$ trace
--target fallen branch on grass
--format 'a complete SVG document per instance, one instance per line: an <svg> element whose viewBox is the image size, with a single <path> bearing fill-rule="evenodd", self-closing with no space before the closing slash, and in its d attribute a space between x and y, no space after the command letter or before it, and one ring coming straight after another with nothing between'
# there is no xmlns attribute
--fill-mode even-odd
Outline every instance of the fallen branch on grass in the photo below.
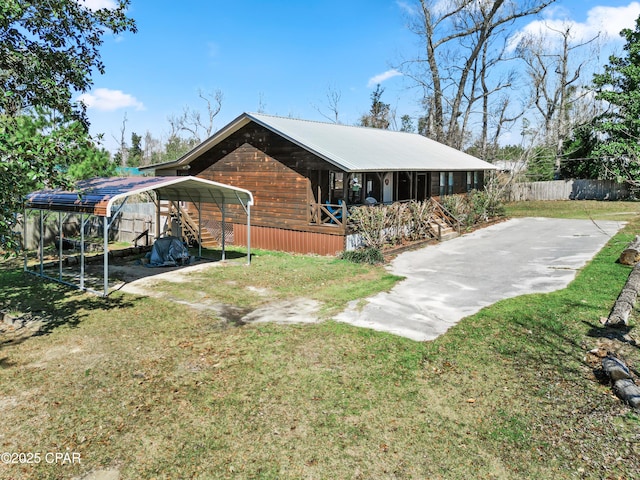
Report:
<svg viewBox="0 0 640 480"><path fill-rule="evenodd" d="M617 299L609 316L604 324L607 327L622 327L627 325L629 317L633 308L640 289L640 263L637 263L631 272L626 283Z"/></svg>

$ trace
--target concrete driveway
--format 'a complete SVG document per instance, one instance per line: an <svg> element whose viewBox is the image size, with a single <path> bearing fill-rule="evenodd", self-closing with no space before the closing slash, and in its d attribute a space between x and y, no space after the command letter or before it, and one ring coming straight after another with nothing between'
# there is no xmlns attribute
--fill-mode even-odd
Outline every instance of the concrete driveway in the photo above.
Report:
<svg viewBox="0 0 640 480"><path fill-rule="evenodd" d="M543 293L562 289L574 278L578 270L588 262L624 224L623 222L534 218L520 218L509 220L439 244L400 254L392 263L389 269L392 273L407 277L388 293L382 293L367 299L364 309L355 302L337 316L336 320L367 328L388 332L420 341L434 339L460 320L499 300L530 293Z"/></svg>

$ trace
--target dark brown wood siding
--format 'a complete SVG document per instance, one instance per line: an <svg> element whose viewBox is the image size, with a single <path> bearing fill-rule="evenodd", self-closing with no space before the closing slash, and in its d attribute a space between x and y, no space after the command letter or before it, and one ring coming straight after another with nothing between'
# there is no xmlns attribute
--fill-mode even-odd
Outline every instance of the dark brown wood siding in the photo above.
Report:
<svg viewBox="0 0 640 480"><path fill-rule="evenodd" d="M251 209L251 225L295 229L304 229L309 223L308 217L310 182L307 178L282 164L251 145L246 143L241 146L198 174L199 177L245 189L251 191L254 197L254 205ZM225 221L240 224L246 223L246 215L242 207L231 205L227 208ZM221 213L217 206L211 205L203 208L203 217L221 220Z"/></svg>
<svg viewBox="0 0 640 480"><path fill-rule="evenodd" d="M324 203L328 198L328 185L329 171L339 169L305 149L283 137L257 124L251 122L220 142L191 163L189 170L190 175L198 176L204 171L241 147L248 144L253 146L265 155L304 177L308 178L311 183L311 190L315 196L319 186L322 190L322 198L318 200ZM254 194L258 191L251 190ZM244 171L244 166L240 169Z"/></svg>

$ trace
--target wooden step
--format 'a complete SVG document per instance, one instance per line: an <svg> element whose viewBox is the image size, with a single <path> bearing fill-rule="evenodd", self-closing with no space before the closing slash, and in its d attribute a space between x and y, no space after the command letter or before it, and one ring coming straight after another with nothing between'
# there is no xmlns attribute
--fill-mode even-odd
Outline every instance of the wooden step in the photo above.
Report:
<svg viewBox="0 0 640 480"><path fill-rule="evenodd" d="M460 235L453 227L449 225L439 221L433 221L429 223L429 224L432 229L437 236L438 232L440 235L440 240L443 241L449 240Z"/></svg>

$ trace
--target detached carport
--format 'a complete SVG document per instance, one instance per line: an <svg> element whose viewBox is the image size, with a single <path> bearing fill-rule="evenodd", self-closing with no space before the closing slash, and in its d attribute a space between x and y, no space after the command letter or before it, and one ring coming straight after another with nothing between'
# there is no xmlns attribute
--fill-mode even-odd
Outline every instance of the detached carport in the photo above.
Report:
<svg viewBox="0 0 640 480"><path fill-rule="evenodd" d="M38 272L31 272L27 267L27 257L25 248L24 271L42 277L105 296L109 293L108 279L109 269L108 241L110 229L115 219L121 214L123 206L132 195L155 192L156 218L156 240L160 235L160 205L162 201L179 202L189 202L195 206L198 212L198 234L199 256L202 257L201 244L201 204L206 203L215 205L221 210L223 222L227 205L240 205L246 211L248 236L247 249L247 264L250 264L250 209L253 204L253 194L246 190L196 177L186 176L174 177L125 177L97 178L78 182L75 190L52 189L42 190L27 195L25 202L23 239L27 239L27 210L40 210L40 237L39 241L40 265ZM43 225L45 212L58 211L59 232L62 232L62 214L80 214L80 273L79 284L62 281L62 264L63 236L59 238L59 273L58 278L45 275L43 264ZM85 243L84 232L87 219L93 216L101 217L103 228L104 259L103 264L104 292L95 291L85 287ZM225 257L225 243L223 234L221 243L223 260Z"/></svg>

